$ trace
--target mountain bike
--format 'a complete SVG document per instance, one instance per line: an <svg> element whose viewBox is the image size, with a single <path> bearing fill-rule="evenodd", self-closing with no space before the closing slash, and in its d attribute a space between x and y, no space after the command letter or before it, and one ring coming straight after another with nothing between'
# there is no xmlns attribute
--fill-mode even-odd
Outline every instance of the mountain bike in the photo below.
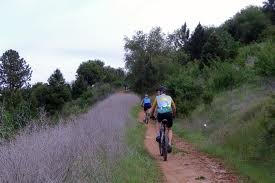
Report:
<svg viewBox="0 0 275 183"><path fill-rule="evenodd" d="M166 135L167 126L166 128L167 122L167 120L165 119L161 121L160 136L159 147L160 155L163 156L163 160L166 161L167 161L168 147L169 140L167 134Z"/></svg>
<svg viewBox="0 0 275 183"><path fill-rule="evenodd" d="M148 109L145 113L145 122L144 120L145 124L148 124L150 118L150 114Z"/></svg>

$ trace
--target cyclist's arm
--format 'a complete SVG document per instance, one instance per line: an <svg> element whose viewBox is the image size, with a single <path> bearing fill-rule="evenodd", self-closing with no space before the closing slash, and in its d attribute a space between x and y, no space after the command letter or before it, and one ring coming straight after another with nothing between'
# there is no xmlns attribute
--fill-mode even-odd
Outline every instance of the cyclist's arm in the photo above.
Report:
<svg viewBox="0 0 275 183"><path fill-rule="evenodd" d="M173 100L172 99L172 103L171 103L174 116L176 113L176 106Z"/></svg>

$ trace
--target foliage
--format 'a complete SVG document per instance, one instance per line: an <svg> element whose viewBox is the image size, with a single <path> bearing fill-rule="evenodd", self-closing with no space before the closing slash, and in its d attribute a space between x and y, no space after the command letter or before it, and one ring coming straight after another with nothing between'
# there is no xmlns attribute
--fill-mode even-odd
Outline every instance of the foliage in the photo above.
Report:
<svg viewBox="0 0 275 183"><path fill-rule="evenodd" d="M274 26L275 24L275 0L266 0L264 3L263 10L266 14L267 13L271 20Z"/></svg>
<svg viewBox="0 0 275 183"><path fill-rule="evenodd" d="M50 114L53 114L57 112L57 111L61 111L61 110L65 103L71 100L71 94L70 90L69 85L66 84L62 74L60 70L58 69L56 69L53 74L52 74L48 80L49 86L48 84L49 90L48 97L46 107L46 111L50 112Z"/></svg>
<svg viewBox="0 0 275 183"><path fill-rule="evenodd" d="M252 83L254 85L246 84L232 91L226 91L215 96L211 106L199 105L186 120L175 122L175 133L180 136L193 142L198 148L211 154L222 158L242 175L247 182L273 182L274 178L275 163L274 138L274 96L270 97L269 95L271 91L260 84Z"/></svg>
<svg viewBox="0 0 275 183"><path fill-rule="evenodd" d="M126 141L129 148L125 153L123 160L119 161L117 166L115 170L113 171L112 182L116 183L125 182L146 182L150 183L157 182L161 182L162 177L158 167L155 162L153 158L149 156L143 145L144 143L144 137L146 130L145 126L138 124L137 120L139 110L139 106L136 106L131 110L132 116L130 116L136 120L131 119L131 126L128 126L126 133Z"/></svg>
<svg viewBox="0 0 275 183"><path fill-rule="evenodd" d="M255 68L257 72L261 75L266 76L275 76L275 47L274 43L270 42L268 42L261 47L258 48L260 49L257 55L256 56L257 59L255 63Z"/></svg>
<svg viewBox="0 0 275 183"><path fill-rule="evenodd" d="M175 73L168 78L165 83L167 87L171 90L171 94L176 103L178 112L185 115L189 115L192 110L194 110L199 103L202 95L203 93L203 88L201 85L198 75L199 69L198 65L190 65L183 69L179 71L181 72Z"/></svg>
<svg viewBox="0 0 275 183"><path fill-rule="evenodd" d="M102 81L104 73L103 66L104 68L104 64L102 61L98 60L89 60L89 61L81 63L77 70L77 77L79 77L83 78L85 82L87 82L88 85L91 86L97 82L98 82Z"/></svg>
<svg viewBox="0 0 275 183"><path fill-rule="evenodd" d="M259 40L261 34L270 24L270 22L266 16L262 11L260 7L250 6L245 9L242 10L238 13L232 18L225 22L223 26L235 39L240 41L243 43L251 43L251 42Z"/></svg>
<svg viewBox="0 0 275 183"><path fill-rule="evenodd" d="M237 55L238 45L233 39L230 34L225 31L215 31L211 33L207 41L203 47L202 53L202 57L203 63L208 65L209 64L208 62L215 59L225 60L226 59L231 59L235 57Z"/></svg>
<svg viewBox="0 0 275 183"><path fill-rule="evenodd" d="M204 27L199 23L195 29L191 37L188 42L187 46L187 50L188 50L190 54L192 59L200 59L201 57L202 50L204 45L207 40L206 41L206 36Z"/></svg>
<svg viewBox="0 0 275 183"><path fill-rule="evenodd" d="M22 57L21 59L17 51L13 50L9 50L4 53L0 59L0 87L5 88L9 90L16 90L28 85L28 81L29 82L31 78L32 72L30 67Z"/></svg>
<svg viewBox="0 0 275 183"><path fill-rule="evenodd" d="M238 65L232 64L228 62L222 62L224 63L218 62L213 62L211 66L211 67L206 68L207 86L210 89L215 92L217 92L227 90L231 90L243 83L248 79L246 73L246 68Z"/></svg>
<svg viewBox="0 0 275 183"><path fill-rule="evenodd" d="M180 50L184 49L189 39L190 34L190 30L187 28L187 24L185 22L185 24L181 26L181 28L174 31L174 33L168 35L168 41L171 47L175 50Z"/></svg>
<svg viewBox="0 0 275 183"><path fill-rule="evenodd" d="M72 95L73 99L74 99L78 98L81 94L87 90L88 84L84 79L82 76L80 76L73 82L72 87Z"/></svg>
<svg viewBox="0 0 275 183"><path fill-rule="evenodd" d="M129 72L128 74L128 78L131 82L130 83L132 88L139 93L154 91L154 87L158 86L159 82L162 82L160 77L164 77L166 75L161 71L155 68L162 68L157 64L169 64L170 60L168 56L169 48L168 50L168 45L160 28L157 27L152 29L148 35L143 33L142 31L138 31L131 39L125 37L125 59L126 63L125 65ZM155 74L159 72L162 74Z"/></svg>

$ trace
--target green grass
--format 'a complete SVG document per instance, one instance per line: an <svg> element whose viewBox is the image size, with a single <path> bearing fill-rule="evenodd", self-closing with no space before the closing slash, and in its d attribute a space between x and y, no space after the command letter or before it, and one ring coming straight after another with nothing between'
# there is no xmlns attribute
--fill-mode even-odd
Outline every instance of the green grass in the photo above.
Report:
<svg viewBox="0 0 275 183"><path fill-rule="evenodd" d="M148 183L161 182L162 178L160 171L156 162L148 153L145 149L144 144L144 138L146 127L143 125L137 122L137 118L140 107L136 105L131 111L131 116L133 117L133 121L131 125L127 128L126 137L126 141L128 145L129 149L126 153L124 158L119 162L114 172L112 182L115 182L119 183L124 182L129 182L140 183L144 182Z"/></svg>
<svg viewBox="0 0 275 183"><path fill-rule="evenodd" d="M264 117L266 113L265 106L271 99L266 91L258 87L249 87L242 87L231 92L226 92L222 93L214 99L212 105L207 107L203 105L199 106L189 119L183 120L176 120L174 126L174 131L178 136L186 139L193 143L197 148L214 156L219 157L224 160L227 165L241 174L241 182L256 182L267 183L275 182L275 151L271 149L267 150L267 146L265 138L267 132L263 124ZM207 128L204 128L203 124L207 124Z"/></svg>

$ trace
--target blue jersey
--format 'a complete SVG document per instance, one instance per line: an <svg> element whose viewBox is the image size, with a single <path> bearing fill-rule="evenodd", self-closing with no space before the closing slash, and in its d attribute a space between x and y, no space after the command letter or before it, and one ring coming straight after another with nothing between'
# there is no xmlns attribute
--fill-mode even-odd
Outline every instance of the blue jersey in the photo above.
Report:
<svg viewBox="0 0 275 183"><path fill-rule="evenodd" d="M151 99L147 97L146 96L143 100L143 103L146 104L151 104Z"/></svg>

